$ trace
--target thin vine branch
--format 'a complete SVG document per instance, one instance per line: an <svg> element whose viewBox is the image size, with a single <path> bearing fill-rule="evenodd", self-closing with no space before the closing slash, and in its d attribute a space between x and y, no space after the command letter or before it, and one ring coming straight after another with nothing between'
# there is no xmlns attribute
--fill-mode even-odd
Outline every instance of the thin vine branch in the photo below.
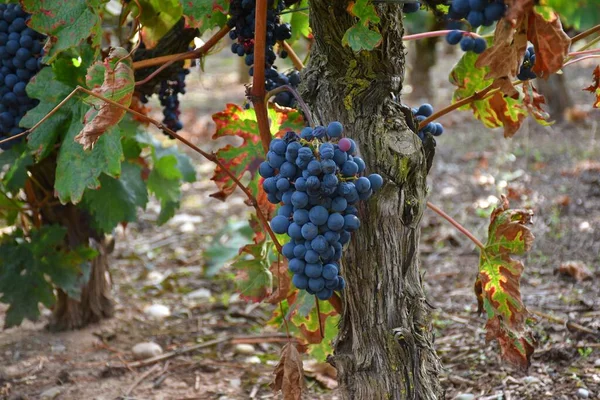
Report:
<svg viewBox="0 0 600 400"><path fill-rule="evenodd" d="M285 41L279 41L280 44L288 54L288 55L294 66L296 70L301 71L304 67L304 65L302 61L289 44Z"/></svg>
<svg viewBox="0 0 600 400"><path fill-rule="evenodd" d="M284 85L267 92L265 99L265 103L272 97L276 95L281 92L287 91L291 93L297 101L305 115L306 119L310 126L314 128L314 122L311 115L310 111L307 105L296 90L292 87L288 85Z"/></svg>
<svg viewBox="0 0 600 400"><path fill-rule="evenodd" d="M576 42L585 38L597 32L600 32L600 24L599 24L573 37L571 40L572 43Z"/></svg>
<svg viewBox="0 0 600 400"><path fill-rule="evenodd" d="M133 63L134 70L160 65L160 67L142 81L136 82L136 86L143 85L152 79L165 69L174 63L182 60L199 58L207 53L232 29L227 25L222 28L201 46L200 48L186 52L158 57L139 61Z"/></svg>
<svg viewBox="0 0 600 400"><path fill-rule="evenodd" d="M480 241L467 229L442 210L430 202L427 202L427 206L433 211L445 219L451 224L458 230L466 236L476 245L482 250L485 250L485 247L481 241Z"/></svg>
<svg viewBox="0 0 600 400"><path fill-rule="evenodd" d="M256 0L256 9L254 53L254 64L253 81L251 91L251 100L253 103L257 119L262 145L266 154L268 151L270 142L272 137L268 120L267 108L264 100L266 92L265 85L265 76L266 50L267 12L268 4L267 0Z"/></svg>
<svg viewBox="0 0 600 400"><path fill-rule="evenodd" d="M571 60L563 65L563 67L565 67L576 63L582 61L589 59L598 58L600 58L600 54L595 54L597 55L590 55L579 58L578 58Z"/></svg>
<svg viewBox="0 0 600 400"><path fill-rule="evenodd" d="M410 41L423 39L427 38L438 37L446 36L446 35L455 30L440 30L436 31L432 31L415 34L403 36L402 41ZM486 37L476 33L468 31L460 30L456 30L464 34L462 35L478 38Z"/></svg>

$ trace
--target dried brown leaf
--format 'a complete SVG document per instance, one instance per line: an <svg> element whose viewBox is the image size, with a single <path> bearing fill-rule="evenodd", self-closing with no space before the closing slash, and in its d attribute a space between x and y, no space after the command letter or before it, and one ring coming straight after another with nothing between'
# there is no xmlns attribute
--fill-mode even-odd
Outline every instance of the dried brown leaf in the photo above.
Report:
<svg viewBox="0 0 600 400"><path fill-rule="evenodd" d="M103 62L98 62L89 67L87 81L96 85L99 72L104 71L104 78L101 85L93 87L92 92L103 97L114 101L128 108L132 101L135 81L131 58L123 48L115 48ZM126 113L124 109L107 103L93 96L89 102L94 106L85 114L83 130L75 138L76 142L82 144L85 150L91 149L102 135L119 123Z"/></svg>
<svg viewBox="0 0 600 400"><path fill-rule="evenodd" d="M553 18L547 20L539 13L534 11L529 14L528 18L527 39L534 45L535 49L536 60L532 70L538 77L546 79L552 74L557 72L562 68L565 58L568 54L571 43L571 39L564 31L558 14L554 13Z"/></svg>
<svg viewBox="0 0 600 400"><path fill-rule="evenodd" d="M301 400L304 383L304 376L302 360L300 354L293 343L287 343L282 349L280 361L275 368L274 373L274 379L270 386L276 392L281 390L283 395L284 400Z"/></svg>
<svg viewBox="0 0 600 400"><path fill-rule="evenodd" d="M568 276L574 279L579 282L592 279L593 275L586 265L581 261L567 261L562 263L556 271L559 274L563 276Z"/></svg>
<svg viewBox="0 0 600 400"><path fill-rule="evenodd" d="M264 299L264 303L265 302L272 304L276 304L286 299L291 288L291 280L290 275L288 271L287 262L284 258L280 258L280 260L273 262L270 267L270 271L272 272L273 276L277 278L278 283L276 288L271 295Z"/></svg>

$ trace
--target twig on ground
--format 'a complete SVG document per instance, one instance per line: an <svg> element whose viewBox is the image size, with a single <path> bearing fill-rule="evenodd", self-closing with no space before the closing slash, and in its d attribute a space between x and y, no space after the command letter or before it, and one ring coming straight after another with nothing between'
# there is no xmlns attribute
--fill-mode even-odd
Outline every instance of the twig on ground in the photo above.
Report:
<svg viewBox="0 0 600 400"><path fill-rule="evenodd" d="M153 373L161 369L162 368L158 365L154 365L154 366L143 373L129 386L129 388L125 391L124 396L125 397L129 396L134 389L144 380Z"/></svg>

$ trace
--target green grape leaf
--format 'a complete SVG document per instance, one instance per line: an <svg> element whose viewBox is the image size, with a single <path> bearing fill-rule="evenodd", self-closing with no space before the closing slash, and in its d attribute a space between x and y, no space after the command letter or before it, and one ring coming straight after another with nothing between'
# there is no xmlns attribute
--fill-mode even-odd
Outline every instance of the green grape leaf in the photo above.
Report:
<svg viewBox="0 0 600 400"><path fill-rule="evenodd" d="M183 7L183 13L189 25L200 29L200 34L215 27L223 27L227 21L227 12L229 8L229 2L226 0L205 0L201 1L185 0L181 0Z"/></svg>
<svg viewBox="0 0 600 400"><path fill-rule="evenodd" d="M129 2L128 7L132 14L138 17L143 27L143 31L144 43L149 47L154 47L157 43L179 20L183 14L183 10L179 0L140 0ZM137 3L138 1L141 8L141 15L138 8Z"/></svg>
<svg viewBox="0 0 600 400"><path fill-rule="evenodd" d="M238 146L228 145L220 149L216 154L223 164L240 180L248 172L250 176L250 181L247 185L254 196L258 198L260 176L257 171L260 163L265 160L265 154L262 145L255 113L253 109L245 110L234 104L228 104L225 110L212 115L217 127L213 139L231 136L243 139L242 145ZM289 130L299 132L304 126L304 121L299 111L287 108L277 108L269 107L269 118L271 122L271 132L276 132L275 136L279 137ZM210 196L224 200L235 190L236 185L223 169L217 166L212 179L220 190Z"/></svg>
<svg viewBox="0 0 600 400"><path fill-rule="evenodd" d="M317 319L316 297L303 290L299 290L287 298L289 306L286 318L290 321L292 325L298 329L305 341L311 345L308 351L315 358L320 361L324 361L327 355L333 352L331 344L337 333L337 326L340 318L330 302L326 301L319 301L319 317ZM323 327L324 333L324 338L321 334L321 326ZM319 326L319 318L321 322Z"/></svg>
<svg viewBox="0 0 600 400"><path fill-rule="evenodd" d="M135 137L139 144L150 147L153 166L148 178L147 184L148 190L156 196L161 203L161 211L157 222L160 226L167 221L174 215L180 204L181 196L181 191L180 187L183 181L188 182L193 182L196 178L196 172L189 158L184 154L179 152L176 146L165 147L160 141L145 132L137 134Z"/></svg>
<svg viewBox="0 0 600 400"><path fill-rule="evenodd" d="M273 291L273 276L269 268L268 241L264 240L257 243L249 244L240 249L240 253L232 265L237 271L235 280L237 288L240 293L240 297L248 301L259 302L271 295Z"/></svg>
<svg viewBox="0 0 600 400"><path fill-rule="evenodd" d="M50 308L55 303L54 288L53 284L66 292L69 296L78 299L83 278L89 268L89 261L98 254L88 247L82 247L69 251L63 250L65 242L66 228L55 225L50 225L31 231L30 238L25 238L22 231L17 231L10 236L4 236L0 241L0 301L9 305L5 320L5 329L19 324L26 318L35 322L39 316L39 302Z"/></svg>
<svg viewBox="0 0 600 400"><path fill-rule="evenodd" d="M49 64L61 53L69 49L76 47L90 37L93 48L99 48L102 38L101 19L99 14L108 0L20 0L24 10L33 15L28 23L32 29L50 36L45 48L44 63Z"/></svg>
<svg viewBox="0 0 600 400"><path fill-rule="evenodd" d="M113 48L105 60L94 63L88 70L87 83L94 93L103 97L114 101L128 108L133 97L135 81L131 58L126 50L122 48ZM75 137L75 141L83 145L85 150L91 149L96 143L100 136L119 123L126 114L126 110L107 103L96 97L90 96L85 100L92 106L85 116L83 130Z"/></svg>
<svg viewBox="0 0 600 400"><path fill-rule="evenodd" d="M370 51L379 46L382 40L382 35L378 32L358 23L348 29L345 33L342 39L342 44L345 46L349 46L354 52L358 52L362 50Z"/></svg>
<svg viewBox="0 0 600 400"><path fill-rule="evenodd" d="M4 185L9 192L15 194L24 187L27 177L27 168L33 165L33 159L30 153L26 151L22 151L22 146L13 146L10 151L4 152L3 155L6 154L7 160L10 156L9 167L3 177Z"/></svg>
<svg viewBox="0 0 600 400"><path fill-rule="evenodd" d="M103 173L116 178L121 172L121 162L123 158L123 151L121 141L121 131L118 127L114 127L100 137L91 151L85 151L81 145L74 140L83 127L82 120L85 106L70 102L67 104L73 104L72 117L71 122L59 151L57 162L55 190L61 203L71 202L75 204L80 201L86 188L95 188L100 186L99 176Z"/></svg>
<svg viewBox="0 0 600 400"><path fill-rule="evenodd" d="M93 227L103 232L110 233L119 223L126 222L133 222L137 220L137 207L144 208L148 201L148 196L146 185L141 176L141 166L134 164L125 161L122 165L121 174L118 179L105 175L100 175L100 188L93 190L89 189L85 191L82 201L83 206L89 211L93 218Z"/></svg>
<svg viewBox="0 0 600 400"><path fill-rule="evenodd" d="M292 6L289 13L282 15L282 20L291 24L292 28L292 37L287 42L291 45L302 37L307 38L311 35L311 30L309 20L308 0L301 0L301 1Z"/></svg>
<svg viewBox="0 0 600 400"><path fill-rule="evenodd" d="M600 65L597 65L593 72L593 84L590 86L584 89L585 90L595 95L595 100L593 106L595 108L600 108Z"/></svg>
<svg viewBox="0 0 600 400"><path fill-rule="evenodd" d="M562 20L568 22L568 25L573 27L578 31L585 31L600 23L600 16L597 11L598 9L598 5L596 0L579 0L575 1L571 0L545 0L544 2L548 7L543 8L551 8L559 14ZM536 6L535 9L541 14L542 12L540 9L544 6Z"/></svg>
<svg viewBox="0 0 600 400"><path fill-rule="evenodd" d="M27 93L30 98L40 99L40 103L23 117L20 123L22 127L30 128L40 121L54 109L56 105L68 96L74 88L58 78L53 68L43 68L30 82L27 86ZM38 161L48 156L52 151L61 134L67 129L72 118L72 112L71 107L78 107L77 100L72 99L68 102L37 128L28 137L28 144L30 149L34 150L36 156ZM85 75L85 68L72 68L73 72L80 72L81 76Z"/></svg>
<svg viewBox="0 0 600 400"><path fill-rule="evenodd" d="M528 369L535 342L531 333L527 331L525 324L528 317L528 312L521 299L520 286L520 279L525 267L522 262L512 258L513 255L522 255L529 251L535 238L527 225L531 223L533 212L529 210L513 210L509 208L508 200L503 196L503 204L494 210L491 216L487 242L480 255L479 272L475 286L475 290L478 298L480 312L486 310L488 321L486 325L486 340L498 340L503 358L524 369Z"/></svg>
<svg viewBox="0 0 600 400"><path fill-rule="evenodd" d="M229 261L239 255L239 249L248 243L254 237L254 231L249 225L247 221L234 221L228 220L227 225L217 234L213 238L209 245L203 253L203 258L206 262L205 276L210 277L215 276L222 267Z"/></svg>

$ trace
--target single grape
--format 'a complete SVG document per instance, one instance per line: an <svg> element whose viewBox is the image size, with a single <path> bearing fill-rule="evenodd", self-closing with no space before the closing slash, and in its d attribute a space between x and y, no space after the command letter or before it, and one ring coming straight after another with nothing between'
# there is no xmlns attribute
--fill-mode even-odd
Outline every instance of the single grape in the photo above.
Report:
<svg viewBox="0 0 600 400"><path fill-rule="evenodd" d="M487 43L485 39L481 38L475 38L474 41L473 48L473 52L476 54L480 54L484 52L487 47Z"/></svg>
<svg viewBox="0 0 600 400"><path fill-rule="evenodd" d="M336 265L332 264L325 264L323 268L322 275L324 279L328 280L332 280L336 277L338 276L338 269Z"/></svg>
<svg viewBox="0 0 600 400"><path fill-rule="evenodd" d="M344 138L340 140L338 144L340 150L344 152L348 152L349 151L351 147L351 143L350 139L346 138Z"/></svg>
<svg viewBox="0 0 600 400"><path fill-rule="evenodd" d="M462 32L458 30L451 30L446 36L446 41L451 45L457 45L461 40L463 36L463 32Z"/></svg>
<svg viewBox="0 0 600 400"><path fill-rule="evenodd" d="M432 115L433 113L433 106L432 108L431 104L425 103L420 106L416 114L421 116L428 117Z"/></svg>
<svg viewBox="0 0 600 400"><path fill-rule="evenodd" d="M336 138L341 136L343 132L343 126L340 122L336 121L334 121L329 124L327 128L327 135L333 138Z"/></svg>
<svg viewBox="0 0 600 400"><path fill-rule="evenodd" d="M290 227L290 223L288 218L281 216L278 215L273 218L271 222L271 227L274 232L278 234L283 234L288 232L288 228Z"/></svg>
<svg viewBox="0 0 600 400"><path fill-rule="evenodd" d="M344 217L344 224L343 228L348 231L352 232L357 230L360 226L360 221L357 216L351 215L347 215L345 216Z"/></svg>
<svg viewBox="0 0 600 400"><path fill-rule="evenodd" d="M307 263L304 269L305 274L310 278L319 278L322 274L323 267L322 264L316 263Z"/></svg>
<svg viewBox="0 0 600 400"><path fill-rule="evenodd" d="M292 279L292 283L299 289L306 290L308 287L308 281L309 281L307 276L303 274L294 274L293 278Z"/></svg>

